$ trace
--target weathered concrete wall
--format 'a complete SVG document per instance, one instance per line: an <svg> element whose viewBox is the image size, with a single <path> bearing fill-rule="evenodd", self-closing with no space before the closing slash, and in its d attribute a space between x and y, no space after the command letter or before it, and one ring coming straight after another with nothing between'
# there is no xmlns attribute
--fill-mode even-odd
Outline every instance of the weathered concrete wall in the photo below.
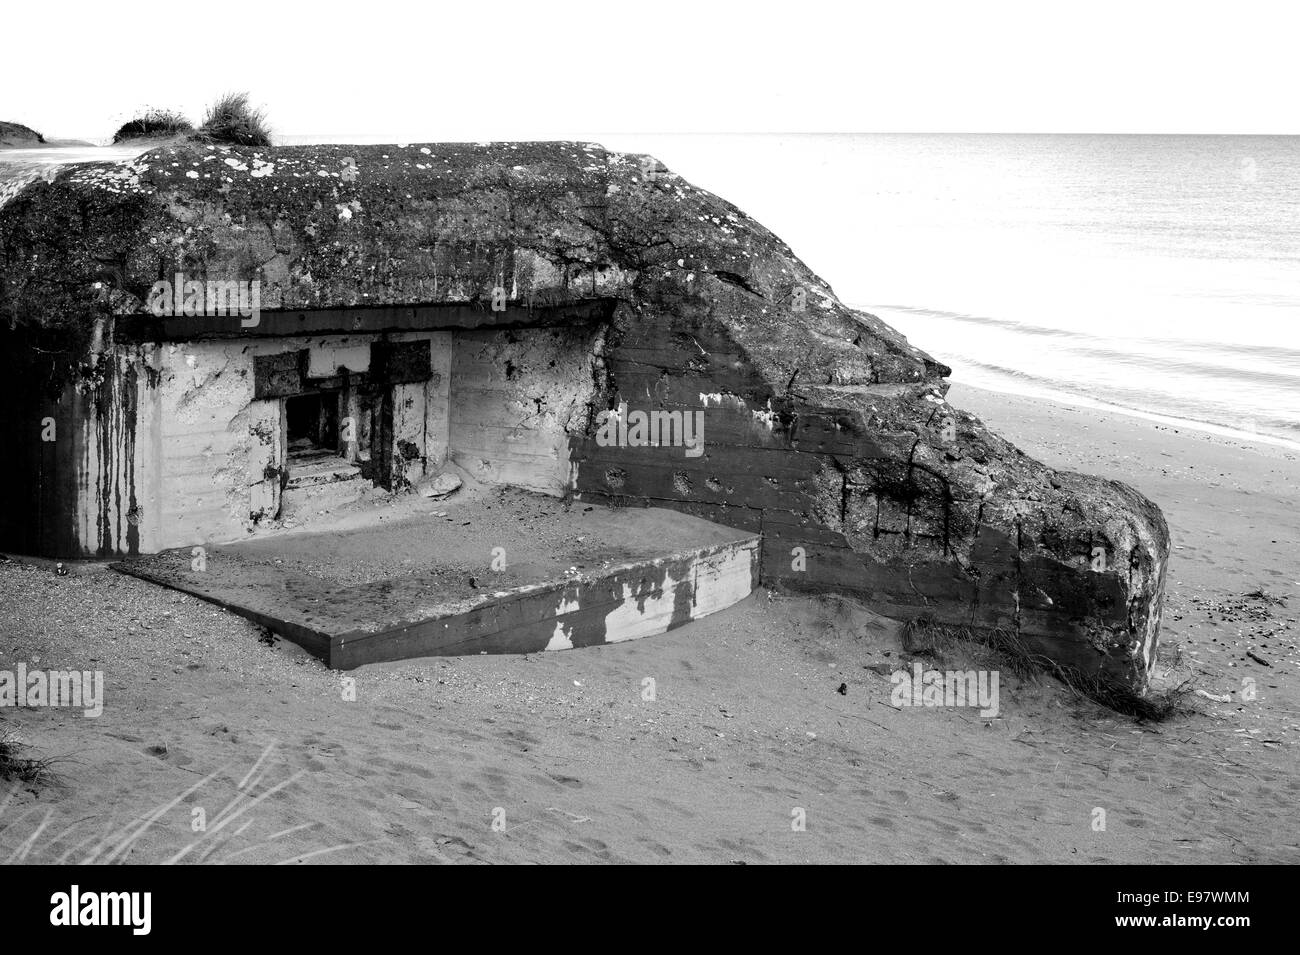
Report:
<svg viewBox="0 0 1300 955"><path fill-rule="evenodd" d="M737 359L733 342L706 324L686 324L673 312L647 308L617 320L618 334L607 350L608 404L636 411L670 410L701 416L704 453L694 458L681 446L601 447L593 430L575 439L576 487L584 497L671 506L729 525L763 532L763 579L806 591L835 590L859 595L884 614L905 617L926 609L945 622L1014 632L1032 649L1089 672L1101 668L1127 680L1147 669L1155 643L1168 542L1162 517L1151 503L1122 485L1042 468L945 400L943 386L932 383L811 387L816 403L781 395L754 378L753 369ZM1010 486L1021 490L1022 499L1003 497Z"/></svg>
<svg viewBox="0 0 1300 955"><path fill-rule="evenodd" d="M287 465L287 426L285 404L277 399L253 399L249 405L248 420L250 442L245 479L249 489L249 523L255 525L274 518L281 510L283 503L283 483L281 479ZM157 548L149 548L144 552L151 552Z"/></svg>
<svg viewBox="0 0 1300 955"><path fill-rule="evenodd" d="M165 491L149 463L156 449L156 435L161 426L160 411L153 399L160 361L157 349L147 346L129 346L117 350L106 340L107 328L97 330L92 373L68 389L68 401L79 412L64 424L65 432L58 440L71 442L76 454L75 489L77 503L73 534L82 554L133 553L148 548L155 523L149 520L150 511L156 511Z"/></svg>
<svg viewBox="0 0 1300 955"><path fill-rule="evenodd" d="M394 340L407 341L427 339L431 344L432 377L412 398L412 404L403 418L407 423L403 435L406 440L412 441L424 449L424 473L437 473L447 461L451 427L450 420L450 393L454 349L454 334L448 330L422 333L409 332L391 336ZM412 413L417 407L423 409L423 419L418 418Z"/></svg>
<svg viewBox="0 0 1300 955"><path fill-rule="evenodd" d="M108 345L97 360L101 370L72 389L77 410L67 416L80 458L75 470L75 536L78 552L98 555L148 553L171 547L237 540L280 514L287 461L284 401L255 395L255 361L260 357L307 352L306 374L313 379L370 371L370 349L382 336L360 335ZM570 436L585 431L596 396L593 355L600 330L590 325L539 329L407 332L384 337L393 342L428 343L432 373L426 381L396 383L383 390L389 403L391 475L397 489L413 486L451 459L485 482L515 485L559 496L570 487ZM349 403L354 437L369 438L370 426L354 393ZM356 439L342 456L357 459Z"/></svg>
<svg viewBox="0 0 1300 955"><path fill-rule="evenodd" d="M366 372L370 347L380 336L336 336L116 346L105 352L102 375L82 385L84 416L79 419L82 460L78 468L77 548L84 554L143 554L170 547L236 540L250 533L261 519L272 519L279 509L281 477L287 461L282 401L255 399L255 358L307 351L312 375L331 376L350 361ZM445 459L447 439L446 412L427 414L428 406L445 408L446 373L422 382L394 386L395 445L407 449L400 459L401 478L414 482ZM450 361L450 335L431 333L403 335L403 341L427 341L445 368Z"/></svg>
<svg viewBox="0 0 1300 955"><path fill-rule="evenodd" d="M157 532L164 547L232 539L246 532L253 509L249 469L254 456L253 355L271 350L269 345L246 346L209 342L162 345L160 380L157 392L160 455L152 464L160 476L161 496L157 513Z"/></svg>
<svg viewBox="0 0 1300 955"><path fill-rule="evenodd" d="M570 436L586 431L597 396L595 369L600 331L589 326L501 331L455 332L450 395L450 451L453 461L482 482L513 485L559 496L571 486Z"/></svg>

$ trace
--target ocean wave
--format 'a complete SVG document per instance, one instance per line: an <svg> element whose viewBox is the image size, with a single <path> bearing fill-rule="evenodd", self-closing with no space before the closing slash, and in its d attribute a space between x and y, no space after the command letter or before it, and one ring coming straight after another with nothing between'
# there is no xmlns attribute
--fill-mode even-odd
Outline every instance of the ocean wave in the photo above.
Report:
<svg viewBox="0 0 1300 955"><path fill-rule="evenodd" d="M1153 400L1149 391L1133 389L1126 393L1113 387L1090 388L1077 381L1063 381L1016 368L970 358L961 358L962 373L954 373L954 379L994 390L1059 400L1068 403L1081 399L1090 404L1110 408L1123 413L1150 416L1186 424L1190 427L1207 426L1247 439L1266 437L1300 448L1300 421L1259 412L1242 411L1214 405L1184 403L1175 396L1166 401Z"/></svg>
<svg viewBox="0 0 1300 955"><path fill-rule="evenodd" d="M881 312L893 312L1006 330L1017 334L1081 342L1106 340L1086 332L967 313L924 307L896 305L852 306L874 314ZM1273 345L1261 345L1211 340L1177 339L1147 336L1134 336L1123 339L1127 343L1237 355L1285 363L1295 363L1300 369L1300 350Z"/></svg>

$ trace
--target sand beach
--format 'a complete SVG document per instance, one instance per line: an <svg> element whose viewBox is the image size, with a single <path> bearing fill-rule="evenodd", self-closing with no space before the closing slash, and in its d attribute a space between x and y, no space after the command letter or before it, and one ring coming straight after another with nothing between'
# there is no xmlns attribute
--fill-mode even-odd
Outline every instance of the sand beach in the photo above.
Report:
<svg viewBox="0 0 1300 955"><path fill-rule="evenodd" d="M974 709L892 707L890 673L912 666L894 622L853 600L759 590L732 611L661 635L612 646L528 655L437 658L365 666L340 676L304 652L207 603L86 563L59 577L48 562L0 560L0 667L97 668L105 674L103 715L51 708L0 711L0 729L54 762L45 785L14 784L0 795L0 858L33 862L81 860L208 863L477 862L1255 863L1300 861L1300 827L1292 811L1300 788L1297 622L1300 618L1300 452L1139 419L954 385L949 399L1051 466L1089 471L1128 482L1163 507L1173 538L1156 684L1195 680L1188 712L1160 725L1141 724L1079 698L1051 679L1022 680L1003 674L999 715L983 720Z"/></svg>

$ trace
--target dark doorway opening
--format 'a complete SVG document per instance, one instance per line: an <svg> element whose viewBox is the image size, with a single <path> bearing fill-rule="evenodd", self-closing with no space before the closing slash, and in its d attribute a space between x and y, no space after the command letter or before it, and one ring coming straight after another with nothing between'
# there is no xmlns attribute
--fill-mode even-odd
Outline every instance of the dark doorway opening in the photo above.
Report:
<svg viewBox="0 0 1300 955"><path fill-rule="evenodd" d="M335 391L322 391L286 398L286 426L289 457L296 459L316 459L328 456L337 456L339 452L339 393Z"/></svg>
<svg viewBox="0 0 1300 955"><path fill-rule="evenodd" d="M289 491L350 480L360 475L359 468L345 459L341 446L340 417L343 404L341 391L336 388L285 397L285 432L287 451L285 490Z"/></svg>

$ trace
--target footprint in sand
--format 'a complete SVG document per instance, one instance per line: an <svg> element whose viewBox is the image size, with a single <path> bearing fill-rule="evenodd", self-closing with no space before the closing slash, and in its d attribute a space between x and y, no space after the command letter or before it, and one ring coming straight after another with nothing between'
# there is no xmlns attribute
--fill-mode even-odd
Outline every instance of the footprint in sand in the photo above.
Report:
<svg viewBox="0 0 1300 955"><path fill-rule="evenodd" d="M657 856L664 858L670 857L672 853L669 848L658 842L644 837L639 837L637 841L646 847Z"/></svg>
<svg viewBox="0 0 1300 955"><path fill-rule="evenodd" d="M650 801L662 808L679 814L685 818L695 818L699 814L688 808L691 803L685 803L681 805L659 796L651 796Z"/></svg>
<svg viewBox="0 0 1300 955"><path fill-rule="evenodd" d="M216 738L222 741L235 744L239 743L239 739L238 735L232 732L229 727L223 724L209 731L208 735Z"/></svg>
<svg viewBox="0 0 1300 955"><path fill-rule="evenodd" d="M520 752L527 752L540 742L536 737L522 730L508 730L498 735L500 740L514 747Z"/></svg>
<svg viewBox="0 0 1300 955"><path fill-rule="evenodd" d="M421 766L409 763L381 758L374 758L369 761L369 766L382 770L387 770L400 777L412 776L430 781L438 777L435 773Z"/></svg>
<svg viewBox="0 0 1300 955"><path fill-rule="evenodd" d="M166 743L156 743L145 748L145 753L162 761L181 767L189 765L193 761L191 757L179 750L169 748Z"/></svg>

